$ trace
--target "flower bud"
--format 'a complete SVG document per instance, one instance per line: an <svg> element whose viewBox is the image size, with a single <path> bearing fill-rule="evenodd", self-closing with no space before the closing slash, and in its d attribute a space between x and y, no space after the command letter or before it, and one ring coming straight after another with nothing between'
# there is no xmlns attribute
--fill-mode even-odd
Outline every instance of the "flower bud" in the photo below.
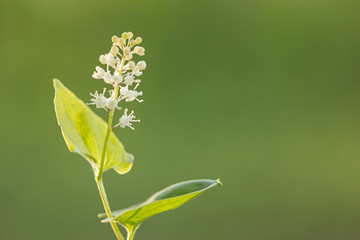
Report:
<svg viewBox="0 0 360 240"><path fill-rule="evenodd" d="M125 59L129 61L130 60L133 58L133 54L130 53L126 55L125 58Z"/></svg>
<svg viewBox="0 0 360 240"><path fill-rule="evenodd" d="M122 35L123 40L124 39L127 39L127 33L125 31Z"/></svg>
<svg viewBox="0 0 360 240"><path fill-rule="evenodd" d="M138 44L142 43L142 38L140 37L138 37L135 39L135 43Z"/></svg>
<svg viewBox="0 0 360 240"><path fill-rule="evenodd" d="M121 46L125 46L126 42L126 40L122 38L120 38L118 42L119 45Z"/></svg>
<svg viewBox="0 0 360 240"><path fill-rule="evenodd" d="M114 56L116 56L119 52L119 50L117 46L113 45L110 51L110 53Z"/></svg>
<svg viewBox="0 0 360 240"><path fill-rule="evenodd" d="M130 39L133 37L133 33L131 32L127 32L127 38Z"/></svg>
<svg viewBox="0 0 360 240"><path fill-rule="evenodd" d="M134 69L136 66L134 61L129 61L128 64L127 63L129 69Z"/></svg>
<svg viewBox="0 0 360 240"><path fill-rule="evenodd" d="M102 64L106 64L106 59L105 55L101 55L99 58L99 60Z"/></svg>
<svg viewBox="0 0 360 240"><path fill-rule="evenodd" d="M128 47L124 47L123 52L125 55L129 54L131 51L132 50Z"/></svg>
<svg viewBox="0 0 360 240"><path fill-rule="evenodd" d="M137 46L134 48L134 52L140 56L146 55L145 54L145 49L143 47Z"/></svg>
<svg viewBox="0 0 360 240"><path fill-rule="evenodd" d="M114 35L111 39L113 43L117 44L119 40L119 38L118 37Z"/></svg>
<svg viewBox="0 0 360 240"><path fill-rule="evenodd" d="M104 78L105 83L111 84L112 82L112 76L110 72L106 72L104 75L103 80Z"/></svg>
<svg viewBox="0 0 360 240"><path fill-rule="evenodd" d="M135 46L136 44L134 39L131 39L130 44L131 47Z"/></svg>
<svg viewBox="0 0 360 240"><path fill-rule="evenodd" d="M145 70L146 66L146 62L145 61L141 61L137 63L136 68L140 70Z"/></svg>

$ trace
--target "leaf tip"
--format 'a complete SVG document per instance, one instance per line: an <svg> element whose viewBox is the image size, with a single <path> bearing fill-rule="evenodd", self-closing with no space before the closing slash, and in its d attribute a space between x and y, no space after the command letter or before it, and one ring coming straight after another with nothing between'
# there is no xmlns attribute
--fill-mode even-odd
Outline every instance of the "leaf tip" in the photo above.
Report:
<svg viewBox="0 0 360 240"><path fill-rule="evenodd" d="M57 84L61 83L60 80L59 80L55 78L54 77L53 82L54 88Z"/></svg>
<svg viewBox="0 0 360 240"><path fill-rule="evenodd" d="M223 185L221 181L219 180L221 179L217 179L216 181L218 186L222 187Z"/></svg>

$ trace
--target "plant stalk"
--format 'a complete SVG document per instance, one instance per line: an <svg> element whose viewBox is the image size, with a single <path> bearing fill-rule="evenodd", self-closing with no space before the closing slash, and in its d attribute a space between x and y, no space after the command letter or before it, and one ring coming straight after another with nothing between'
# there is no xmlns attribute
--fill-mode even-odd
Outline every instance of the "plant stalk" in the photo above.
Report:
<svg viewBox="0 0 360 240"><path fill-rule="evenodd" d="M113 115L114 117L115 108L112 110L110 110L109 115L108 124L103 146L102 153L99 165L99 170L97 174L97 179L99 182L102 178L102 175L104 167L105 157L110 134L111 134L112 129ZM114 96L114 100L118 98L119 89L119 85L114 88L115 93ZM121 61L121 65L120 67L119 74L122 75L122 70L124 66L125 60L124 56Z"/></svg>
<svg viewBox="0 0 360 240"><path fill-rule="evenodd" d="M126 228L127 230L127 239L125 240L133 240L137 227L136 225L136 227Z"/></svg>
<svg viewBox="0 0 360 240"><path fill-rule="evenodd" d="M113 116L114 116L115 109L114 109L109 112L109 117L108 122L107 129L105 137L103 146L102 153L99 165L99 169L96 179L97 177L97 181L101 181L103 172L105 159L106 151L109 139L112 129ZM115 96L117 99L118 88L120 87L116 87L115 90L116 91Z"/></svg>
<svg viewBox="0 0 360 240"><path fill-rule="evenodd" d="M106 214L108 218L112 218L113 217L111 211L107 197L103 183L101 178L100 180L96 179L97 186L100 194L101 198ZM113 231L116 236L118 240L124 240L124 238L121 233L116 223L114 222L110 222L111 228L112 226Z"/></svg>
<svg viewBox="0 0 360 240"><path fill-rule="evenodd" d="M106 214L108 218L113 218L110 207L105 190L102 179L102 173L103 175L105 161L106 151L110 135L112 130L113 118L115 110L115 108L112 110L110 110L106 133L102 150L101 158L99 164L99 169L96 177L95 178L96 182L100 195ZM124 238L121 233L116 223L114 222L110 222L112 229L118 240L124 240ZM115 101L118 97L119 89L119 85L114 88L115 93L114 95L114 99ZM122 58L121 62L121 66L118 74L122 75L122 70L125 62L125 58Z"/></svg>

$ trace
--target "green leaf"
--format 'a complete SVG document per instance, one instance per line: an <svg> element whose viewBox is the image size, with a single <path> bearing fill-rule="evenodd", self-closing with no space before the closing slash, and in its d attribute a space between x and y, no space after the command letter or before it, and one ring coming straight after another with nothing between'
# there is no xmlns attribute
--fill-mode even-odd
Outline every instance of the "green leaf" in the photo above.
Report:
<svg viewBox="0 0 360 240"><path fill-rule="evenodd" d="M191 199L199 195L206 190L211 188L217 185L221 186L221 182L218 180L211 180L203 179L201 180L195 180L187 181L175 184L168 187L159 192L156 193L144 202L130 207L129 208L113 212L114 217L103 220L103 222L114 221L118 222L127 228L129 232L133 232L145 219L165 211L171 210L177 208L185 203Z"/></svg>
<svg viewBox="0 0 360 240"><path fill-rule="evenodd" d="M54 102L56 115L58 123L61 128L62 134L69 150L79 154L89 161L94 169L97 171L101 156L104 140L106 133L107 126L106 122L97 115L82 101L58 80L54 78L55 97ZM126 173L131 169L134 159L133 155L126 152L123 145L118 139L113 132L111 132L107 148L107 151L104 164L104 170L114 168L118 173L122 174Z"/></svg>

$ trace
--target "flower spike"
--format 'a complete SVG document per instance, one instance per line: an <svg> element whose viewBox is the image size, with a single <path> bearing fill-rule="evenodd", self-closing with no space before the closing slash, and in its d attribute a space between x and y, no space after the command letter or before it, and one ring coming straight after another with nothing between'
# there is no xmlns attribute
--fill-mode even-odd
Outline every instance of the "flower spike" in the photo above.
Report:
<svg viewBox="0 0 360 240"><path fill-rule="evenodd" d="M124 102L131 102L135 100L140 103L144 100L138 98L143 95L143 91L136 91L142 81L136 78L144 73L143 72L146 68L146 62L142 60L135 63L134 58L145 55L145 48L138 45L142 43L142 37L135 37L132 32L125 32L119 36L114 36L111 38L112 44L109 52L100 56L99 59L100 63L105 65L105 67L96 66L95 70L91 76L96 79L101 79L106 83L111 85L115 88L110 91L110 96L105 98L105 90L100 95L97 91L93 94L89 94L93 97L88 105L96 105L97 108L103 108L110 114L115 114L112 112L116 109L122 109L118 105L120 101L125 100ZM136 120L132 110L128 116L126 108L117 125L123 127L127 126L134 130L131 124L133 122L138 122L141 120Z"/></svg>

